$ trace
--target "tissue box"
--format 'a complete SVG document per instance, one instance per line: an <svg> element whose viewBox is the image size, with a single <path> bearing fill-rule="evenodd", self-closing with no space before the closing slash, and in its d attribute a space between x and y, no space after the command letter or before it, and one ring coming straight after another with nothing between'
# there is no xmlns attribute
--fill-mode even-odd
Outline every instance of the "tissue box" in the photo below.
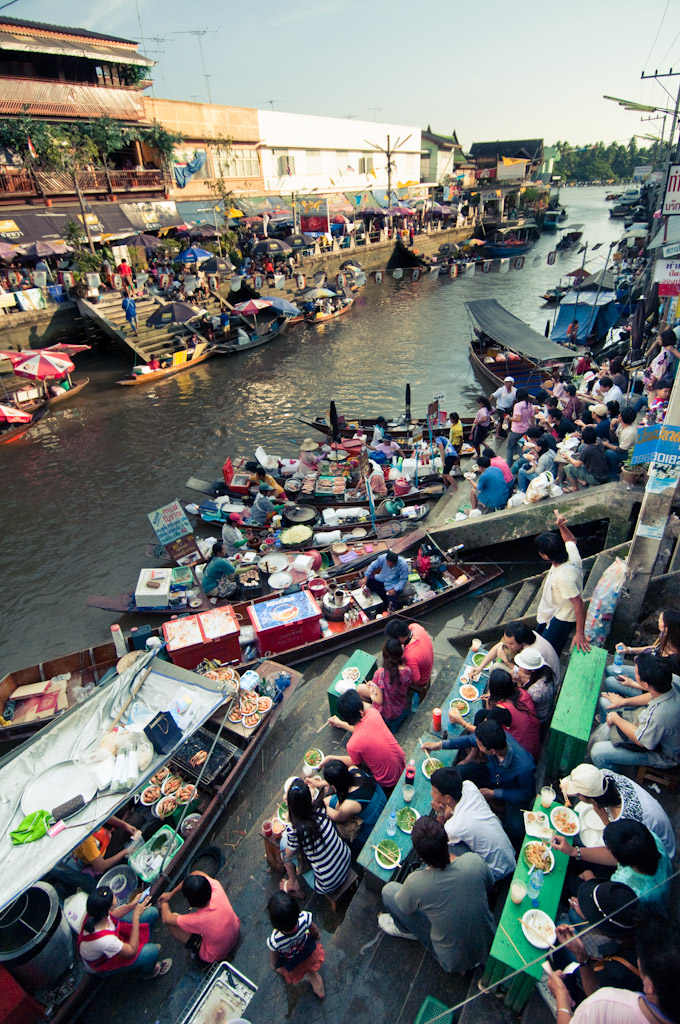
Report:
<svg viewBox="0 0 680 1024"><path fill-rule="evenodd" d="M300 554L295 559L292 565L293 569L300 572L307 572L311 570L314 563L314 558L308 555Z"/></svg>

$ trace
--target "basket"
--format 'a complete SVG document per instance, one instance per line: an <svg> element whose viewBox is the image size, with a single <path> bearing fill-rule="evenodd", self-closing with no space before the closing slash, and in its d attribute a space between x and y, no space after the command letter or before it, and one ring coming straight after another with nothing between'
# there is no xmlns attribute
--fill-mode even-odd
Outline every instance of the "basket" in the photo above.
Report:
<svg viewBox="0 0 680 1024"><path fill-rule="evenodd" d="M130 866L144 882L151 883L160 875L161 871L168 866L185 841L176 834L173 828L164 824L143 846L130 857L129 862ZM162 863L151 864L151 856L162 843L162 839L170 838L170 846L167 852L163 855Z"/></svg>
<svg viewBox="0 0 680 1024"><path fill-rule="evenodd" d="M453 1010L449 1010L445 1004L436 999L431 996L427 996L421 1005L415 1020L413 1024L427 1024L436 1017L438 1018L436 1024L452 1024L453 1018Z"/></svg>

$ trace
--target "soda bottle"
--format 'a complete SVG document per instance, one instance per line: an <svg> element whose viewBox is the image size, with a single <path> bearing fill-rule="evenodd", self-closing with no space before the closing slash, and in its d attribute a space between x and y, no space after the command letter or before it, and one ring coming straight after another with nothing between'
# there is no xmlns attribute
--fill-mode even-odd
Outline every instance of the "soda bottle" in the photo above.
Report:
<svg viewBox="0 0 680 1024"><path fill-rule="evenodd" d="M415 778L416 769L415 764L415 760L410 760L406 766L405 779L408 784L413 785Z"/></svg>

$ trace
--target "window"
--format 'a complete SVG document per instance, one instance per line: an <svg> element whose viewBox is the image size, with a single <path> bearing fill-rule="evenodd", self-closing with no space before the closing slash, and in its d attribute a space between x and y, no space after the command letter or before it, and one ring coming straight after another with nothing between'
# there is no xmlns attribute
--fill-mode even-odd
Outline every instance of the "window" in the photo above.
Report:
<svg viewBox="0 0 680 1024"><path fill-rule="evenodd" d="M368 156L363 156L359 158L359 174L371 174L374 170L374 160L372 155Z"/></svg>
<svg viewBox="0 0 680 1024"><path fill-rule="evenodd" d="M295 174L295 157L287 150L275 149L272 151L276 164L277 175L281 177Z"/></svg>
<svg viewBox="0 0 680 1024"><path fill-rule="evenodd" d="M250 178L261 176L257 150L251 149L232 149L219 151L214 150L215 162L219 175L223 177Z"/></svg>
<svg viewBox="0 0 680 1024"><path fill-rule="evenodd" d="M321 171L321 151L317 149L306 151L306 167L308 175L319 174Z"/></svg>

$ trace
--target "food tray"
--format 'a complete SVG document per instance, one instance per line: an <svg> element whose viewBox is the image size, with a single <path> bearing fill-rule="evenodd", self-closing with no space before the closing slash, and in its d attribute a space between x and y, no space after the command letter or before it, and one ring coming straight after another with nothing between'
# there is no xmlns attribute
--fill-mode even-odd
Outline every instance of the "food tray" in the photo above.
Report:
<svg viewBox="0 0 680 1024"><path fill-rule="evenodd" d="M225 961L214 966L210 971L197 994L193 995L176 1024L213 1024L217 1019L227 1021L242 1017L250 1001L257 990L257 986L237 970L232 965ZM216 1015L223 1011L222 1018Z"/></svg>
<svg viewBox="0 0 680 1024"><path fill-rule="evenodd" d="M210 751L215 735L204 729L199 729L191 736L173 756L171 764L180 770L186 778L196 780L204 767L201 781L201 785L209 785L222 776L226 775L241 754L240 749L233 744L221 738L217 740L215 747L208 761L202 765L195 766L190 763L190 758L201 750Z"/></svg>

